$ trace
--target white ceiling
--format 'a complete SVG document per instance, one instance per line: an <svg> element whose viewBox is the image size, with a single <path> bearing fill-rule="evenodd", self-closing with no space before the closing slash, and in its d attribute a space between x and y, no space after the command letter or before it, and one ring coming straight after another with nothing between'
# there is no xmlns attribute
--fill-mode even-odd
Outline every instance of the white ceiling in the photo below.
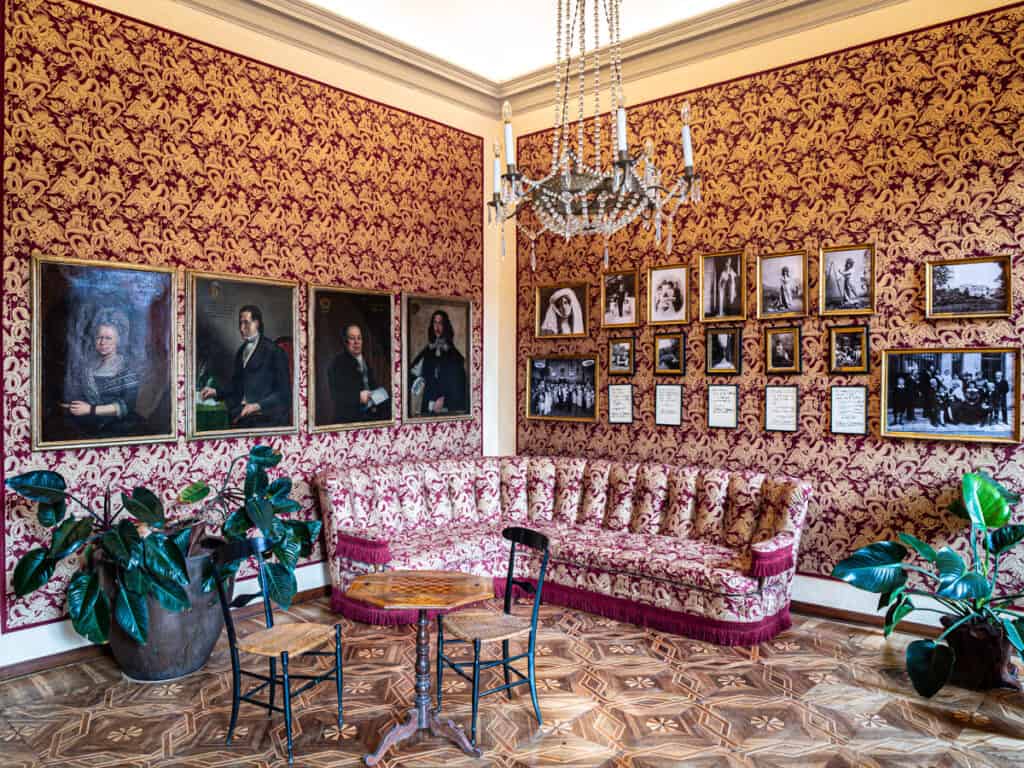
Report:
<svg viewBox="0 0 1024 768"><path fill-rule="evenodd" d="M549 0L347 0L307 0L312 4L494 81L500 82L552 65L554 61L556 3ZM622 40L735 3L731 0L623 0L621 15ZM587 2L587 50L593 47L593 3ZM607 44L607 31L602 12L601 45Z"/></svg>

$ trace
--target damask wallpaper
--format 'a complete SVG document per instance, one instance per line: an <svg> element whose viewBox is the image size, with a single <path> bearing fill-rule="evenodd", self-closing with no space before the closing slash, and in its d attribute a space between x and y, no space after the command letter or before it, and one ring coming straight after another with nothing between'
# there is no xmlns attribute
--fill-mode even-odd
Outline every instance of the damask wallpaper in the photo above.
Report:
<svg viewBox="0 0 1024 768"><path fill-rule="evenodd" d="M799 570L811 574L830 574L834 564L854 548L905 530L935 544L966 545L959 521L944 511L965 471L982 467L1017 490L1024 490L1024 449L1014 446L885 439L878 437L881 350L908 347L1022 345L1024 324L1024 8L1018 6L629 108L629 140L634 148L653 137L659 166L681 171L679 108L685 97L693 104L695 157L704 178L704 203L678 216L671 255L655 245L653 231L637 223L613 238L610 269L641 268L641 295L646 302L647 267L682 262L690 267L690 303L696 307L699 256L740 248L747 256L747 318L756 318L755 256L804 249L810 254L810 316L802 319L743 323L743 375L710 379L704 375L706 325L696 321L680 327L687 333L686 377L656 379L684 384L683 427L655 427L652 327L637 329L637 369L633 378L607 377L607 339L631 333L601 330L599 310L602 243L541 238L536 247L537 272L531 272L529 242L518 240L518 448L520 452L574 454L785 472L811 479L817 488L800 552ZM600 356L603 382L634 383L635 424L609 426L604 391L597 424L531 421L524 417L527 357L584 352ZM925 320L924 264L928 259L1010 254L1015 302L1010 320ZM819 318L817 307L819 247L872 242L877 246L877 313L867 318ZM590 338L552 341L534 339L534 285L590 279ZM868 376L829 376L827 361L828 327L865 321L870 325L871 370ZM828 417L829 385L869 385L869 436L857 437L830 435ZM795 376L765 376L763 330L793 323L803 328L803 372ZM799 432L766 433L762 425L765 384L799 385ZM739 383L741 417L737 430L706 429L706 384ZM550 164L550 135L542 132L519 140L519 163L532 175ZM1007 587L1024 587L1024 556L1007 562Z"/></svg>
<svg viewBox="0 0 1024 768"><path fill-rule="evenodd" d="M154 445L36 453L30 452L30 258L33 253L292 279L321 284L394 291L395 318L399 318L400 291L467 296L474 301L473 420L312 435L306 430L271 441L286 454L281 469L297 479L296 492L306 515L319 514L306 480L321 468L340 462L381 462L428 455L442 445L446 454L479 454L482 447L482 138L72 0L5 0L3 294L3 443L5 476L37 467L60 471L85 498L109 484L116 488L146 484L169 501L187 481L222 475L232 457L245 453L254 441L236 439L184 442L184 293L178 293L178 441ZM19 601L8 590L16 559L38 542L43 530L28 507L8 493L3 502L4 576L2 628L5 632L62 617L63 588L54 586ZM306 286L299 293L300 424L307 424ZM395 397L399 397L400 343L397 322L393 338Z"/></svg>

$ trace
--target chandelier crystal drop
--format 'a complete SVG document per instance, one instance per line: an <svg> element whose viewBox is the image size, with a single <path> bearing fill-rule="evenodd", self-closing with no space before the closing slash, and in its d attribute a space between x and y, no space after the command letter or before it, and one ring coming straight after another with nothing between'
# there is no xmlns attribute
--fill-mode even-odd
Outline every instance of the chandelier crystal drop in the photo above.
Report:
<svg viewBox="0 0 1024 768"><path fill-rule="evenodd" d="M551 232L568 240L574 236L597 235L604 238L604 267L609 267L608 242L612 235L642 217L647 227L654 226L656 243L666 242L666 252L671 252L675 215L684 203L701 201L701 177L694 170L688 101L682 104L680 116L684 171L670 188L663 183L662 173L654 163L654 142L648 136L641 151L631 154L627 142L625 101L623 96L620 27L621 0L557 0L554 120L550 169L544 177L532 180L518 170L509 102L503 104L505 172L501 172L500 144L495 141L493 163L494 187L488 216L502 229L502 256L505 250L504 223L511 219L531 243L531 269L536 269L535 242L542 233ZM589 70L593 84L593 113L586 115L586 79ZM608 80L606 100L602 102L602 53L606 53ZM603 50L599 44L602 8L609 42ZM587 16L592 20L593 50L587 51ZM573 100L578 105L575 127L570 115ZM588 142L593 146L592 154L587 154Z"/></svg>

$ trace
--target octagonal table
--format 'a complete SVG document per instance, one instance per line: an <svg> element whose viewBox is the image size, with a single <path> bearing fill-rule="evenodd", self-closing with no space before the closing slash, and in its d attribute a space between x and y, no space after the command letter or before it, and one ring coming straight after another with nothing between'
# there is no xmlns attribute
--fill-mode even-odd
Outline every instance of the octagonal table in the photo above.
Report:
<svg viewBox="0 0 1024 768"><path fill-rule="evenodd" d="M492 578L447 571L409 571L395 570L358 576L346 592L348 597L388 610L418 610L418 629L416 638L415 695L414 705L405 722L399 723L384 735L375 752L363 757L367 766L375 766L387 750L423 730L428 730L434 736L443 736L456 744L467 754L480 758L482 751L470 742L464 731L450 719L444 719L430 708L430 660L427 610L449 610L494 597Z"/></svg>

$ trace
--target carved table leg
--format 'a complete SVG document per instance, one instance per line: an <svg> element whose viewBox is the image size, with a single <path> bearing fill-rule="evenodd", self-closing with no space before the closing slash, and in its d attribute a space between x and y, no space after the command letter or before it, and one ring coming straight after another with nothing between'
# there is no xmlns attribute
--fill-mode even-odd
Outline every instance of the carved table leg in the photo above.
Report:
<svg viewBox="0 0 1024 768"><path fill-rule="evenodd" d="M384 735L376 751L364 757L364 763L368 766L375 766L390 748L410 738L419 731L417 714L416 710L410 710L405 722L397 724Z"/></svg>

